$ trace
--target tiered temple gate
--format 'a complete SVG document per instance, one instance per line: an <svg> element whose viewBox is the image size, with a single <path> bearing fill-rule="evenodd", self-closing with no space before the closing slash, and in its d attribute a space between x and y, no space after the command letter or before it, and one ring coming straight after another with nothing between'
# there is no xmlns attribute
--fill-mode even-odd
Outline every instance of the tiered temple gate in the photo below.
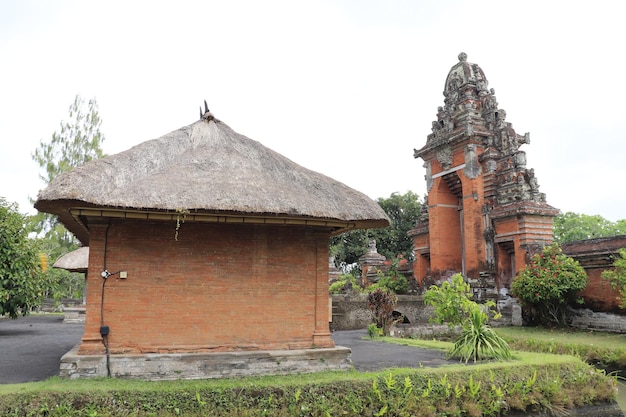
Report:
<svg viewBox="0 0 626 417"><path fill-rule="evenodd" d="M428 135L426 144L414 153L415 158L423 158L428 194L426 211L410 234L413 238L415 251L414 275L420 283L427 281L437 282L459 272L468 278L478 292L481 287L489 291L508 287L512 279L537 249L552 242L552 221L559 211L546 203L545 194L541 193L533 170L526 167L526 153L519 147L529 143L529 134L518 135L506 118L506 112L498 107L494 90L488 88L488 82L482 70L478 65L467 62L467 54L461 53L457 64L452 67L446 79L444 93L444 106L438 108L437 120L432 123L432 133Z"/></svg>

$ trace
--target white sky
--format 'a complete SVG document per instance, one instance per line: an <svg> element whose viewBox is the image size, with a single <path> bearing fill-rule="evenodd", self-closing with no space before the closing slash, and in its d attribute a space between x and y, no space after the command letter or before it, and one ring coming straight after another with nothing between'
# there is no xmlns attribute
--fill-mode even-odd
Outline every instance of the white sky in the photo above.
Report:
<svg viewBox="0 0 626 417"><path fill-rule="evenodd" d="M622 1L496 0L350 1L130 1L0 0L0 196L19 204L21 212L35 212L28 200L44 186L31 153L61 125L76 94L97 99L103 121L104 151L110 155L197 121L199 105L206 99L213 114L238 132L258 141L307 168L319 171L375 198L411 190L423 196L425 190L423 161L413 159L413 149L424 146L438 107L443 105L444 80L462 50L483 69L500 105L518 133L530 132L531 144L525 146L529 168L533 168L549 204L564 211L600 215L612 221L626 218L626 84L621 74L626 65Z"/></svg>

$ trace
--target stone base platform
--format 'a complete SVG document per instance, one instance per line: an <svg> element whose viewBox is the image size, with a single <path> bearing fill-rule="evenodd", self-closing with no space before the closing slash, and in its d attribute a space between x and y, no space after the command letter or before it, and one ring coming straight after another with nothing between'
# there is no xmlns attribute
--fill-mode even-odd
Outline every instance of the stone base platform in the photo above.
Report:
<svg viewBox="0 0 626 417"><path fill-rule="evenodd" d="M304 373L309 373L330 370L352 370L351 349L344 347L335 348L288 350L174 354L118 354L110 356L110 366L111 376L117 378L152 380L200 379ZM107 376L107 360L105 355L77 355L78 345L61 358L60 376L68 378L90 378Z"/></svg>

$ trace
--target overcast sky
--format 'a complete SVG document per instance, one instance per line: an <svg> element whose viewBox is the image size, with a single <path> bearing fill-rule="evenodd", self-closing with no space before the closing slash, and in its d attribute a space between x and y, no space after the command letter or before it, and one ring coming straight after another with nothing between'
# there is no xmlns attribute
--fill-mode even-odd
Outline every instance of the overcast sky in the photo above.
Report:
<svg viewBox="0 0 626 417"><path fill-rule="evenodd" d="M0 196L19 204L21 212L35 212L28 200L43 188L37 165L30 157L42 139L47 141L65 118L76 94L98 100L107 154L116 153L197 121L199 106L205 98L215 116L236 130L300 164L345 183L375 199L409 191L425 195L424 162L413 158L413 148L422 148L443 98L444 81L460 52L467 52L469 62L479 64L517 133L530 132L531 144L522 146L549 204L565 212L598 214L612 221L626 218L626 86L623 75L626 62L622 1L463 1L363 1L130 1L0 0Z"/></svg>

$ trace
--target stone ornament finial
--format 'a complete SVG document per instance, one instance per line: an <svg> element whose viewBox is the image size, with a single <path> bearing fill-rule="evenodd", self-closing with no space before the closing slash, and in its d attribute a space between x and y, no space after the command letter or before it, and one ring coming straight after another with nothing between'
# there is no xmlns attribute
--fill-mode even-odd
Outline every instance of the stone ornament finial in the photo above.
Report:
<svg viewBox="0 0 626 417"><path fill-rule="evenodd" d="M458 56L459 61L462 62L466 62L467 60L467 54L463 52L461 52Z"/></svg>
<svg viewBox="0 0 626 417"><path fill-rule="evenodd" d="M214 116L213 115L209 110L206 100L204 100L204 104L205 110L203 114L202 110L202 107L200 107L200 119L203 120L208 123L209 122L212 120L214 120Z"/></svg>

